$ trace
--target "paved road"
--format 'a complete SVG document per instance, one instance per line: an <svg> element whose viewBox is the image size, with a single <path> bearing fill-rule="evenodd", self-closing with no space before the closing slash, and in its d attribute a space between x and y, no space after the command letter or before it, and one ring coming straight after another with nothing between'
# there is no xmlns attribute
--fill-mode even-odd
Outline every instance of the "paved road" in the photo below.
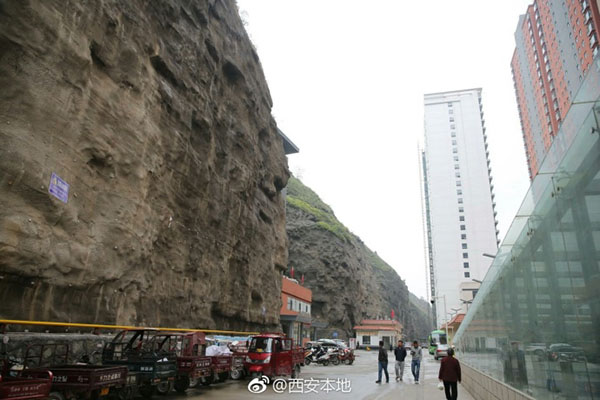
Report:
<svg viewBox="0 0 600 400"><path fill-rule="evenodd" d="M248 381L230 381L205 388L191 389L184 395L172 394L167 398L180 398L204 400L213 399L254 399L284 399L304 397L316 399L337 400L348 400L353 399L376 400L397 399L426 400L445 399L444 392L437 390L439 362L427 355L421 369L420 385L415 385L410 370L410 365L408 361L404 375L404 382L395 382L393 364L388 368L390 375L390 383L376 384L377 374L377 351L359 351L354 365L349 366L345 365L331 366L312 365L303 368L299 381L303 382L303 391L298 386L290 389L288 381L283 393L276 393L273 386L268 386L264 392L259 394L250 393L248 389ZM474 400L471 396L459 386L459 400ZM350 392L342 393L341 388L347 391L348 387L343 388L344 381L349 382ZM314 389L317 393L307 393L308 388ZM290 393L292 389L305 394ZM389 356L390 361L394 358L390 351Z"/></svg>

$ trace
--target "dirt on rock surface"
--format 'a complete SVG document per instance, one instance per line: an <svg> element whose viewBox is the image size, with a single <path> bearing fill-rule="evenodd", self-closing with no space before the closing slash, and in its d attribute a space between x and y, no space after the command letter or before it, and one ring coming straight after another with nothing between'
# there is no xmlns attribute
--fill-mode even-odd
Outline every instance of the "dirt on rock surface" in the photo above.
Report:
<svg viewBox="0 0 600 400"><path fill-rule="evenodd" d="M281 193L289 174L281 140L271 113L272 102L258 57L244 29L234 0L185 1L181 0L148 1L0 0L0 277L0 317L8 318L233 329L279 326L280 271L287 264L284 199ZM53 172L69 185L66 203L48 193Z"/></svg>

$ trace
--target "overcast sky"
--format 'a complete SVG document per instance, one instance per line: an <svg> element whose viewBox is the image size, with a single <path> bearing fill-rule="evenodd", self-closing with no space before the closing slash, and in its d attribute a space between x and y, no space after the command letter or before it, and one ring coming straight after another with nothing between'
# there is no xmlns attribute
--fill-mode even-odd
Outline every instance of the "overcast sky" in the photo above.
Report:
<svg viewBox="0 0 600 400"><path fill-rule="evenodd" d="M273 114L280 128L300 149L300 153L288 157L291 171L333 208L338 219L395 269L417 296L425 297L427 292L420 187L418 148L423 136L423 93L481 87L501 236L505 234L528 188L529 183L522 138L510 69L510 63L514 48L514 35L519 15L523 14L531 0L498 0L413 1L391 0L238 0L241 15L261 60L274 103Z"/></svg>

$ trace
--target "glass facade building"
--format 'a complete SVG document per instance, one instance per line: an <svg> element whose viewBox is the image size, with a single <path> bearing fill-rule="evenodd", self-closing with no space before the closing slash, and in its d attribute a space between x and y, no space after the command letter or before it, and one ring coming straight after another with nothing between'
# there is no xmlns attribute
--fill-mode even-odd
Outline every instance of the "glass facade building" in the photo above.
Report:
<svg viewBox="0 0 600 400"><path fill-rule="evenodd" d="M546 157L525 198L454 340L462 362L537 399L600 399L600 100L600 62L597 58L577 94Z"/></svg>

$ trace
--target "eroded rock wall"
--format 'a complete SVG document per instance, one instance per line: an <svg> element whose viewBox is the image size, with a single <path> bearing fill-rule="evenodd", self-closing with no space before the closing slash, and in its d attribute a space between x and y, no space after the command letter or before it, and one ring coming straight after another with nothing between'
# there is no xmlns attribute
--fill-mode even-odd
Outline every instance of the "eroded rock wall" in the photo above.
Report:
<svg viewBox="0 0 600 400"><path fill-rule="evenodd" d="M285 209L281 192L289 176L282 145L271 112L272 102L257 55L248 39L233 0L90 1L70 0L0 0L0 317L9 318L234 329L278 326L280 297L280 269L286 265ZM67 204L48 194L51 174L55 173L70 185Z"/></svg>
<svg viewBox="0 0 600 400"><path fill-rule="evenodd" d="M287 228L289 240L289 265L294 267L297 278L304 275L305 285L312 290L313 298L311 312L313 319L328 323L328 328L319 331L325 337L337 332L339 336L344 338L353 337L354 333L352 327L359 324L362 319L389 318L393 309L396 317L403 325L405 338L409 340L425 338L432 328L432 320L427 303L418 299L410 293L407 286L396 271L371 250L355 235L350 232L338 221L330 207L321 201L315 193L295 178L291 178L288 185L287 210Z"/></svg>

